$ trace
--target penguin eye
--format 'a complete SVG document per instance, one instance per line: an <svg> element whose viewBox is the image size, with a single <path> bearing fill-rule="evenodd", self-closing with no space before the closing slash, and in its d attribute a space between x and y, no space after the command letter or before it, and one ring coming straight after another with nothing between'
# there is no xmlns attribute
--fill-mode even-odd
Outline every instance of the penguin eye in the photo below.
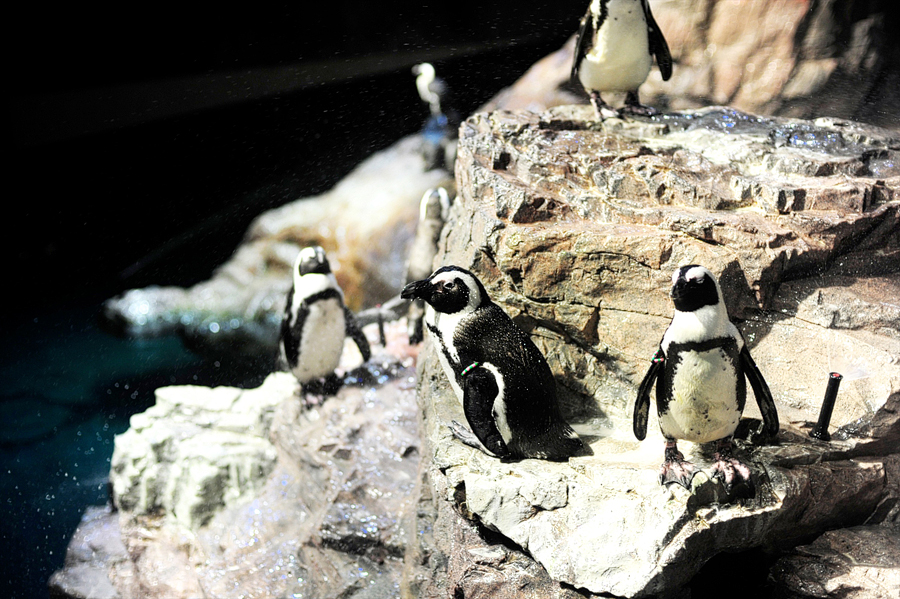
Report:
<svg viewBox="0 0 900 599"><path fill-rule="evenodd" d="M442 284L442 287L444 291L451 291L455 288L455 283L452 281L447 281Z"/></svg>

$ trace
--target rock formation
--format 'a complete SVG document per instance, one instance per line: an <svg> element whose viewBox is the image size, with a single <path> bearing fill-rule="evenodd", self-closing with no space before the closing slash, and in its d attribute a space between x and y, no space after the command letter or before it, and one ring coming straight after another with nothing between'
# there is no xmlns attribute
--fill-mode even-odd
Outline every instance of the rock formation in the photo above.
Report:
<svg viewBox="0 0 900 599"><path fill-rule="evenodd" d="M900 310L896 303L900 247L899 142L890 132L845 121L764 119L720 107L639 121L593 121L589 105L533 113L498 112L473 116L462 126L457 167L458 193L436 262L458 264L477 272L494 298L532 335L555 371L566 415L595 453L560 464L531 459L506 465L456 441L445 424L463 416L429 344L419 356L416 404L403 321L389 326L389 350L374 360L375 368L350 374L365 386L346 388L319 408L302 414L289 375L274 374L259 390L161 388L156 408L134 417L132 430L118 439L111 480L119 517L88 515L84 525L119 531L126 549L95 560L73 544L71 566L54 577L54 588L65 597L103 570L119 597L259 596L370 597L523 596L567 598L602 593L628 597L678 593L705 562L721 551L800 546L777 561L772 582L791 593L810 581L809 556L857 555L869 566L846 573L836 556L816 588L841 589L857 584L893 586L894 567L866 561L866 547L878 547L889 563L895 550L898 491L896 450L900 432ZM758 447L742 442L738 449L753 467L757 493L738 500L700 474L691 491L657 485L663 443L651 416L650 437L639 444L629 432L635 389L672 314L667 286L675 265L702 262L720 275L730 313L743 331L775 397L783 423L777 444ZM816 418L830 368L845 373L831 425L832 442L813 440L807 434ZM247 441L237 453L208 447L238 437ZM684 448L702 469L710 463L705 447Z"/></svg>
<svg viewBox="0 0 900 599"><path fill-rule="evenodd" d="M568 75L571 47L548 57L461 127L456 176L458 194L436 263L455 263L477 272L493 297L531 334L555 371L566 416L595 452L562 465L530 460L505 465L457 442L445 426L461 412L428 344L418 359L417 403L412 390L411 356L402 323L389 326L390 349L353 377L365 382L302 414L287 375L274 374L260 390L167 389L118 444L111 485L119 512L89 511L70 548L66 569L55 575L50 588L59 597L360 597L582 597L602 593L631 597L678 594L704 562L720 552L760 547L783 552L769 574L773 585L789 596L893 597L897 594L898 446L900 435L900 140L894 132L834 117L809 121L760 117L734 108L763 113L852 116L897 127L895 72L876 3L842 12L836 2L803 3L710 1L700 3L656 2L653 9L677 60L674 79L664 87L649 79L641 95L658 106L693 107L716 101L735 105L666 114L654 119L597 123L589 106L570 106L579 98L561 87ZM299 246L319 242L343 265L337 276L357 308L383 301L398 290L418 200L426 188L446 183L446 172L425 170L417 140L409 139L366 162L332 192L261 216L232 260L209 281L190 289L139 289L107 304L107 317L122 331L134 334L178 331L190 346L211 355L238 347L241 355L272 355L290 261ZM671 316L669 277L676 265L702 262L720 277L729 307L774 393L783 429L773 446L738 445L755 470L756 497L738 500L700 474L692 490L660 488L655 479L663 445L652 414L649 439L639 444L629 432L635 390ZM809 438L831 369L844 374L828 443ZM362 285L378 264L392 265L371 289ZM688 456L703 468L710 460L705 448L695 446ZM765 26L737 30L751 15ZM238 438L241 451L215 450ZM337 227L358 212L352 228ZM371 253L357 257L360 239ZM745 416L758 417L751 399Z"/></svg>
<svg viewBox="0 0 900 599"><path fill-rule="evenodd" d="M567 398L567 416L592 446L595 456L572 458L566 466L530 460L504 465L452 441L444 423L462 416L430 353L420 364L420 394L425 401L426 440L433 447L436 479L445 479L445 500L456 502L466 514L525 548L557 580L589 591L630 597L674 591L716 552L786 542L838 526L866 522L884 500L887 475L882 451L900 440L900 339L896 333L900 222L900 173L895 165L900 143L890 132L825 118L814 123L757 117L718 107L639 122L593 121L589 107L563 107L540 114L500 112L472 116L461 128L457 167L458 195L438 260L472 269L543 350ZM675 266L702 263L720 275L731 316L738 321L778 403L784 429L776 446L744 448L759 474L757 497L735 503L715 484L700 476L692 493L658 487L656 473L662 450L662 436L638 444L630 434L630 418L635 389L671 317L668 282ZM833 443L816 442L805 435L818 413L829 369L851 372L832 421ZM694 461L709 463L704 448L694 448ZM827 300L842 293L841 305Z"/></svg>

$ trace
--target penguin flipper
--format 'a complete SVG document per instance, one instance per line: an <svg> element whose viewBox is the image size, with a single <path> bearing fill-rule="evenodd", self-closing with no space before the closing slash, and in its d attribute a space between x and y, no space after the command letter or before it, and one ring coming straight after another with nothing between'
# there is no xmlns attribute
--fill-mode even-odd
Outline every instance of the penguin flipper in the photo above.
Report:
<svg viewBox="0 0 900 599"><path fill-rule="evenodd" d="M777 434L780 428L778 415L772 394L764 378L750 354L745 343L740 353L740 359L742 370L752 388L763 419L763 425L757 436L762 441L773 439Z"/></svg>
<svg viewBox="0 0 900 599"><path fill-rule="evenodd" d="M670 79L672 72L672 60L669 48L666 41L651 12L648 4L644 1L645 11L645 16L648 28L648 32L649 48L650 54L655 56L664 82Z"/></svg>
<svg viewBox="0 0 900 599"><path fill-rule="evenodd" d="M494 400L500 392L494 374L481 367L476 367L462 377L463 399L463 407L466 418L472 430L477 438L492 455L501 458L507 457L510 453L501 435L494 419L493 410Z"/></svg>
<svg viewBox="0 0 900 599"><path fill-rule="evenodd" d="M589 6L587 12L581 21L576 40L574 58L570 77L573 84L578 84L578 71L582 60L586 54L594 36L594 31L592 15Z"/></svg>
<svg viewBox="0 0 900 599"><path fill-rule="evenodd" d="M351 338L360 350L364 362L368 362L371 357L371 349L368 340L359 325L354 314L345 306L343 306L345 317L345 334Z"/></svg>
<svg viewBox="0 0 900 599"><path fill-rule="evenodd" d="M650 392L653 386L664 369L665 360L665 356L661 348L654 355L651 364L639 387L636 399L633 417L633 430L635 437L639 440L643 440L646 436L649 416L650 402Z"/></svg>

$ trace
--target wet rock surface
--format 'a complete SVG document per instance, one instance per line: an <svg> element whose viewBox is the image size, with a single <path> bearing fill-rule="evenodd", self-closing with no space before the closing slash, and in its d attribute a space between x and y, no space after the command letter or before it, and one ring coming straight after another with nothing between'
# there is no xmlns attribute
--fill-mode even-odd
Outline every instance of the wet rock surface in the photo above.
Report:
<svg viewBox="0 0 900 599"><path fill-rule="evenodd" d="M811 544L797 548L790 556L780 559L773 568L772 575L786 597L824 597L888 599L898 596L900 588L900 532L883 527L865 526L826 532Z"/></svg>
<svg viewBox="0 0 900 599"><path fill-rule="evenodd" d="M177 598L182 597L397 597L406 547L405 520L414 508L420 453L412 362L416 351L405 343L405 322L388 326L388 349L377 348L364 377L355 369L360 357L348 348L341 368L361 380L377 379L378 383L344 387L337 395L306 411L302 406L293 374L275 372L257 389L184 387L159 389L157 407L133 417L132 429L117 438L111 478L116 514L86 515L82 528L100 521L119 549L108 556L82 557L92 549L92 535L80 532L73 540L71 566L55 575L53 585L63 597ZM106 582L96 587L101 594L79 595L86 573ZM244 435L240 444L222 444L217 436ZM245 449L265 446L268 450L249 456ZM219 454L230 456L231 462L223 462ZM365 331L374 339L374 326Z"/></svg>

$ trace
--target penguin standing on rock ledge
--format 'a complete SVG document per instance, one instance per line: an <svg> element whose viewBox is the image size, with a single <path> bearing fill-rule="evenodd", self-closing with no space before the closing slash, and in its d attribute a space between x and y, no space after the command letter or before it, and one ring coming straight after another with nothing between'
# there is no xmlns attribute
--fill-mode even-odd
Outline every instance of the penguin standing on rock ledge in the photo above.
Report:
<svg viewBox="0 0 900 599"><path fill-rule="evenodd" d="M626 92L625 105L620 111L625 114L651 116L657 113L654 108L640 104L638 88L646 80L655 55L664 82L672 76L672 62L668 46L653 17L647 0L592 0L578 32L571 76L573 80L579 80L589 95L599 118L619 117L620 112L608 105L601 97L602 92Z"/></svg>
<svg viewBox="0 0 900 599"><path fill-rule="evenodd" d="M764 421L759 436L763 440L773 438L779 430L778 415L770 390L752 358L741 334L729 319L718 282L712 273L702 266L688 264L673 273L671 295L675 308L675 313L638 391L633 418L634 435L641 441L646 437L650 400L650 390L656 383L656 400L660 429L666 440L665 460L660 470L660 484L677 483L690 490L695 468L677 449L677 440L684 440L696 443L717 442L712 477L721 480L730 494L733 484L742 483L753 489L749 468L732 455L732 437L738 426L746 400L745 378L749 380Z"/></svg>
<svg viewBox="0 0 900 599"><path fill-rule="evenodd" d="M581 439L561 417L557 401L555 380L548 364L528 335L517 326L502 309L489 298L483 285L471 272L455 266L445 266L435 271L429 278L408 284L401 293L403 299L420 299L427 303L425 325L434 339L444 371L463 406L465 416L475 436L454 421L450 429L461 441L505 460L533 458L561 461L585 449Z"/></svg>
<svg viewBox="0 0 900 599"><path fill-rule="evenodd" d="M288 367L300 382L302 391L318 395L333 395L340 389L341 381L335 373L343 350L345 337L349 335L359 349L365 362L372 356L369 343L353 315L344 303L344 296L332 272L323 248L314 245L300 251L293 265L293 284L288 294L281 329L281 344Z"/></svg>

